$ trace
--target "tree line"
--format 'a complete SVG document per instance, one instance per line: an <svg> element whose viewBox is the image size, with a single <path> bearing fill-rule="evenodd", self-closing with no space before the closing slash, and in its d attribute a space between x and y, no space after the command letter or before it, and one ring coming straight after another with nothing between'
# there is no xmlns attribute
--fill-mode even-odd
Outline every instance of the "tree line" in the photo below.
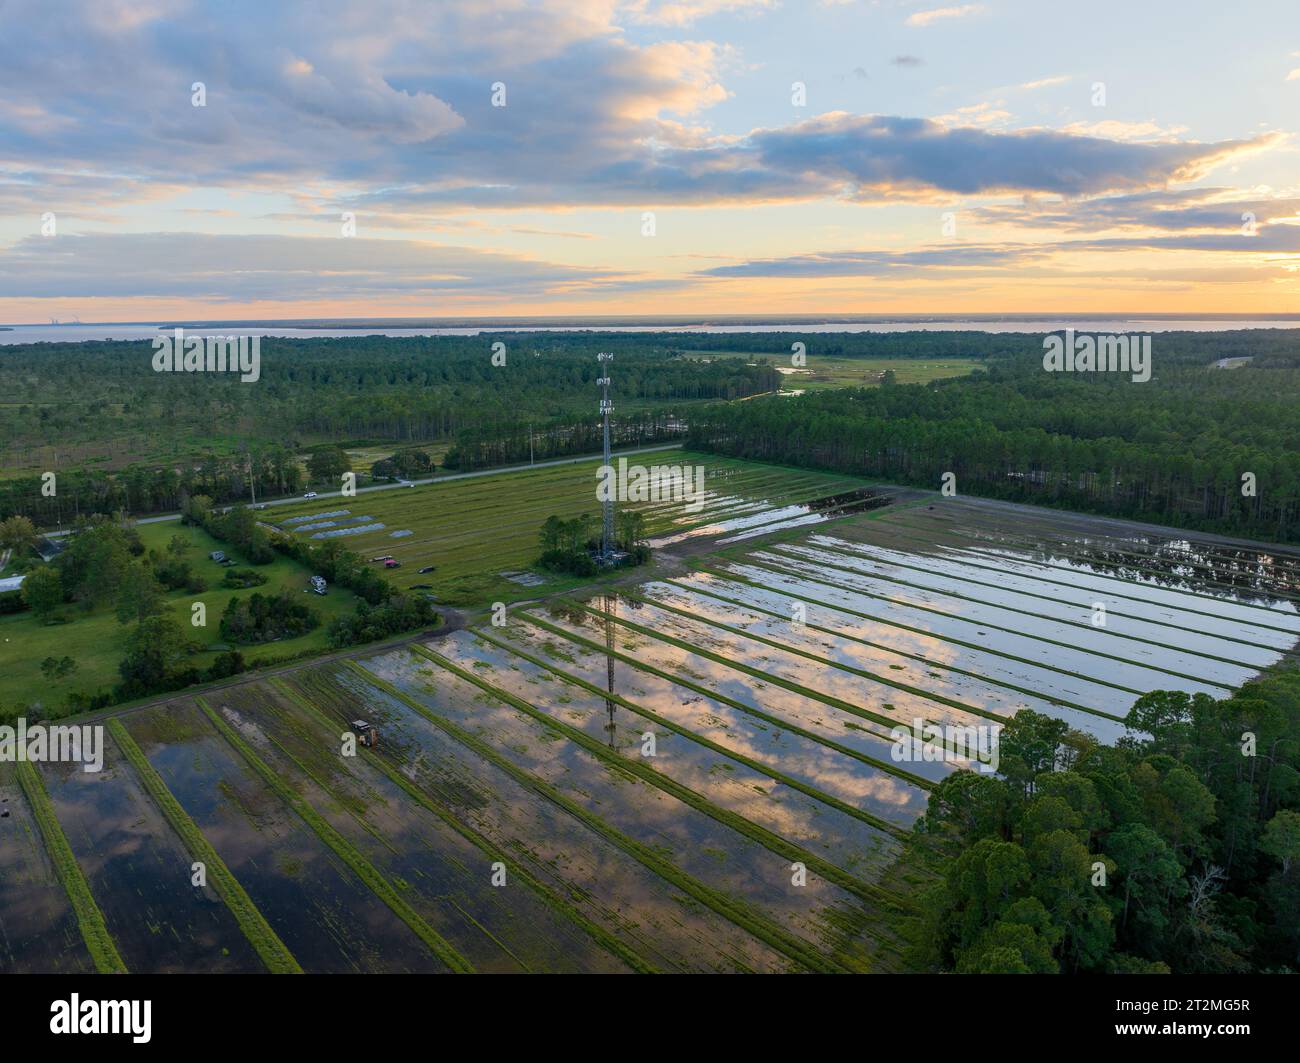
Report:
<svg viewBox="0 0 1300 1063"><path fill-rule="evenodd" d="M299 454L320 442L452 443L454 469L528 458L531 426L534 456L561 456L589 443L597 416L598 349L616 351L616 433L629 440L677 438L685 428L680 409L692 403L750 396L777 389L780 378L772 366L735 358L704 361L680 357L650 337L593 333L509 333L471 337L348 337L263 340L261 379L250 385L220 374L153 372L148 341L97 341L7 346L0 361L0 438L6 442L0 466L24 466L35 451L47 468L0 479L0 520L19 513L50 527L95 512L174 512L182 496L202 494L222 504L256 495L294 493L304 484ZM506 345L494 361L494 343Z"/></svg>
<svg viewBox="0 0 1300 1063"><path fill-rule="evenodd" d="M729 455L832 470L938 489L946 473L953 473L955 491L1284 541L1300 539L1300 332L1167 335L1156 336L1153 379L1142 384L1116 373L1047 373L1041 366L1041 347L966 377L921 384L813 392L795 399L768 398L692 411L687 444ZM1262 364L1227 370L1209 368L1207 355L1258 350Z"/></svg>
<svg viewBox="0 0 1300 1063"><path fill-rule="evenodd" d="M1203 694L1157 691L1139 698L1128 717L1129 735L1111 748L1030 710L1017 714L1001 732L999 774L956 771L932 792L926 816L917 824L917 850L937 857L939 880L921 899L921 915L911 928L911 959L919 968L967 973L1179 973L1300 972L1300 672L1292 668L1265 675L1221 702Z"/></svg>

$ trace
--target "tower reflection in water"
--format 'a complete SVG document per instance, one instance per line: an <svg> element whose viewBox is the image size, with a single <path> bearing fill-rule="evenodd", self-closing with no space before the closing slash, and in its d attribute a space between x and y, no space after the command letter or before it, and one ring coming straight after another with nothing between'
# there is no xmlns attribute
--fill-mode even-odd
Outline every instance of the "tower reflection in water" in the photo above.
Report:
<svg viewBox="0 0 1300 1063"><path fill-rule="evenodd" d="M615 703L612 697L614 690L614 627L613 615L616 598L613 594L606 594L603 599L607 666L607 691L610 696L606 698L607 722L605 726L608 736L608 744L612 750L615 745Z"/></svg>

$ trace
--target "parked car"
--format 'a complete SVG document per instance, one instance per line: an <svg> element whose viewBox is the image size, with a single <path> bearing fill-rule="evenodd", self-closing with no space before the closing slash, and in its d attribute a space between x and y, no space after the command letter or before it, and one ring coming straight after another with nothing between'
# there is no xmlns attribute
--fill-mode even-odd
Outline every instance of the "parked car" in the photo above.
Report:
<svg viewBox="0 0 1300 1063"><path fill-rule="evenodd" d="M304 499L314 499L318 497L317 492L311 491L307 491L303 496Z"/></svg>
<svg viewBox="0 0 1300 1063"><path fill-rule="evenodd" d="M384 561L384 567L390 569L400 567L401 562L393 558L389 558Z"/></svg>
<svg viewBox="0 0 1300 1063"><path fill-rule="evenodd" d="M415 486L414 482L410 481L401 481L400 486L405 487L413 487Z"/></svg>
<svg viewBox="0 0 1300 1063"><path fill-rule="evenodd" d="M435 571L436 566L431 565L419 569L418 572L420 574L426 574Z"/></svg>

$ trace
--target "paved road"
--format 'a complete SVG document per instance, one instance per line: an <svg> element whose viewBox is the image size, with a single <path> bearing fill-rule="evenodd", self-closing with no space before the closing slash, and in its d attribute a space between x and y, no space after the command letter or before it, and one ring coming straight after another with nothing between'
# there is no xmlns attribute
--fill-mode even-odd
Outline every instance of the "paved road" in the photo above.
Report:
<svg viewBox="0 0 1300 1063"><path fill-rule="evenodd" d="M557 459L534 463L500 467L471 472L447 475L411 481L415 485L441 484L453 481L490 476L533 469L583 463L599 458L601 454L589 454L576 457ZM682 448L682 443L670 443L614 452L615 458ZM136 519L135 524L147 524L165 522L180 519L180 513L174 513ZM302 502L302 497L296 495L277 499L268 499L258 503L269 507ZM356 494L385 490L402 489L401 483L388 483L357 488ZM344 496L341 491L318 492L317 500L322 500ZM69 534L68 530L45 532L47 538L56 538Z"/></svg>

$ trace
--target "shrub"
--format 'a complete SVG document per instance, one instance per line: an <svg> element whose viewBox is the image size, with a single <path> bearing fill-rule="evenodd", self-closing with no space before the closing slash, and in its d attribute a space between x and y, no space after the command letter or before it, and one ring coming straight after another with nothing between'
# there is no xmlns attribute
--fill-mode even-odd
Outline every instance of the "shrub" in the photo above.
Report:
<svg viewBox="0 0 1300 1063"><path fill-rule="evenodd" d="M254 569L244 568L230 568L226 572L222 582L223 587L238 589L246 589L262 585L268 582L268 577Z"/></svg>

